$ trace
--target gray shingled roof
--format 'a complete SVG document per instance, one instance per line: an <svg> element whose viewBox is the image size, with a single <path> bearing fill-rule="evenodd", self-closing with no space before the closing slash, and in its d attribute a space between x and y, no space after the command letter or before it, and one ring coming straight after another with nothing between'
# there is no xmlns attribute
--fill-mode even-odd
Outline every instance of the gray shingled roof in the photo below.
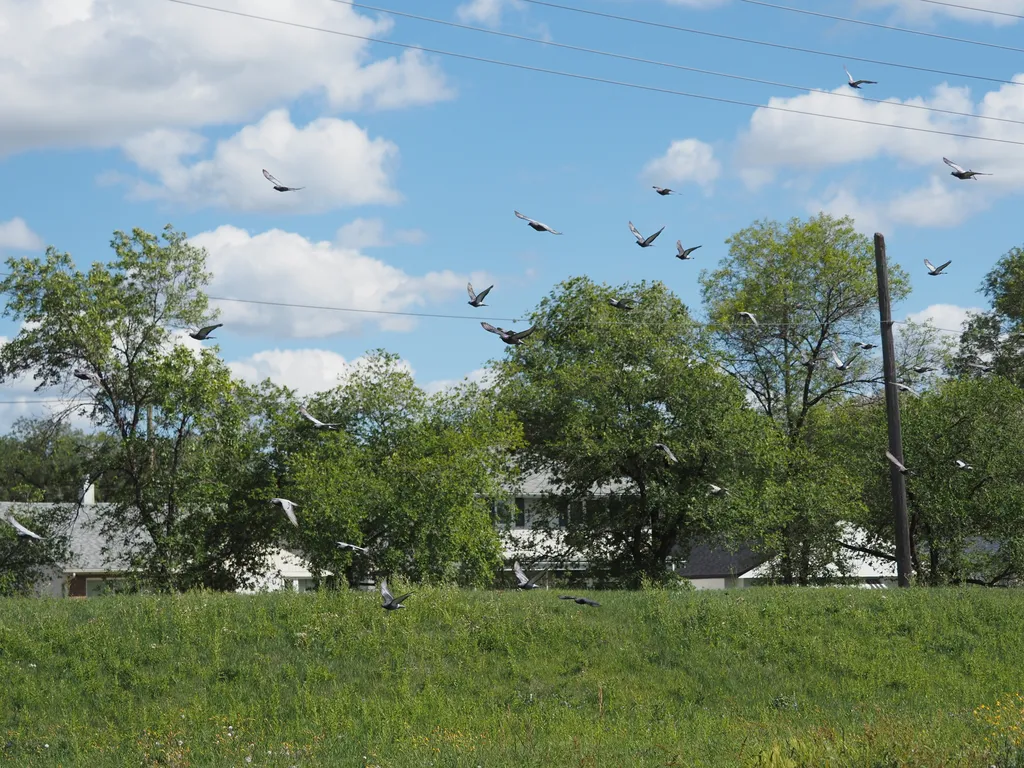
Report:
<svg viewBox="0 0 1024 768"><path fill-rule="evenodd" d="M79 506L77 517L71 525L69 546L71 551L71 557L62 567L65 572L84 571L122 571L128 569L128 563L116 549L105 556L102 551L107 542L101 535L98 517L98 513L106 504ZM14 502L0 502L0 515L6 518L8 514L19 515L19 510L24 510L29 516L33 507L50 505Z"/></svg>
<svg viewBox="0 0 1024 768"><path fill-rule="evenodd" d="M530 473L524 473L521 478L519 489L520 493L525 496L540 496L558 492L550 473L543 471ZM602 486L596 486L591 489L592 495L605 495L616 493L628 492L632 485L632 481L625 479Z"/></svg>
<svg viewBox="0 0 1024 768"><path fill-rule="evenodd" d="M688 578L714 578L738 576L771 559L772 554L764 554L754 551L760 542L750 542L740 546L734 553L723 547L717 547L699 543L692 547L685 561L685 565L679 572L681 576Z"/></svg>

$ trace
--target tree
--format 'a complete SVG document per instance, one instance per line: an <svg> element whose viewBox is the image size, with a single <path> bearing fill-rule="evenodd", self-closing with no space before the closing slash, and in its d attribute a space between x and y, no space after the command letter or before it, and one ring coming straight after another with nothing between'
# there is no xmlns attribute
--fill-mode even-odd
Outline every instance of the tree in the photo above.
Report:
<svg viewBox="0 0 1024 768"><path fill-rule="evenodd" d="M130 236L116 231L111 246L115 256L106 264L95 262L87 272L78 271L69 255L49 248L44 259L8 259L9 275L0 286L8 299L4 314L23 323L16 337L0 349L0 381L31 373L40 387L60 385L86 402L80 408L107 437L89 457L91 477L112 490L111 505L101 508L103 532L124 544L132 560L158 588L183 588L199 584L219 588L236 587L241 567L254 564L264 553L277 520L255 504L262 494L265 457L259 423L251 418L258 399L251 390L232 380L226 366L209 349L197 354L174 343L172 330L202 325L207 319L205 252L188 244L185 235L167 227L161 239L136 228ZM93 379L86 383L71 375L80 369Z"/></svg>
<svg viewBox="0 0 1024 768"><path fill-rule="evenodd" d="M954 369L958 373L975 373L966 363L989 359L996 373L1007 378L1020 387L1024 387L1024 248L1014 247L1000 258L986 276L980 290L990 299L991 307L987 312L972 314L960 339L960 346Z"/></svg>
<svg viewBox="0 0 1024 768"><path fill-rule="evenodd" d="M491 499L504 495L512 472L507 455L521 443L521 431L514 417L487 392L471 385L427 397L395 355L378 350L338 388L315 396L311 405L323 420L343 425L337 432L308 432L305 442L291 458L291 496L304 510L294 537L318 569L344 574L354 584L372 570L386 575L399 574L411 580L482 585L490 582L501 561L499 540L491 518ZM338 549L337 540L369 548L371 556Z"/></svg>
<svg viewBox="0 0 1024 768"><path fill-rule="evenodd" d="M550 474L563 505L586 501L586 516L567 515L568 546L585 553L592 567L635 586L644 577L664 579L668 561L696 535L732 531L755 504L753 489L769 452L772 437L765 421L746 405L741 387L702 359L707 352L699 325L690 317L684 305L660 283L635 283L612 289L578 276L560 284L537 308L530 320L539 330L495 365L501 401L516 412L523 424L528 447L521 458L524 469ZM610 306L610 298L635 297L636 308L627 314ZM619 485L613 500L599 503L592 494L596 488ZM732 490L729 498L709 497L711 483ZM679 462L672 465L656 443L666 444Z"/></svg>
<svg viewBox="0 0 1024 768"><path fill-rule="evenodd" d="M47 569L61 566L67 560L69 539L66 531L71 517L75 511L75 506L70 504L39 505L31 504L13 504L3 515L13 514L19 523L41 536L43 540L19 539L14 528L5 520L0 521L0 596L7 596L31 593L32 589L44 576Z"/></svg>
<svg viewBox="0 0 1024 768"><path fill-rule="evenodd" d="M782 581L804 583L819 570L811 567L813 560L822 565L840 554L830 545L838 520L857 516L855 484L838 463L824 464L804 432L813 410L874 389L881 380L880 364L873 354L860 352L853 344L877 338L877 284L872 242L854 230L852 219L820 214L805 222L794 218L784 225L765 219L728 238L729 252L716 269L701 272L702 297L715 348L727 371L747 390L786 438L787 450L774 483L772 524L764 533L782 552ZM913 366L931 362L938 368L941 350L926 342L936 339L933 332L912 329L904 334L900 380L914 382ZM893 266L889 280L893 302L901 301L910 291L907 274ZM833 353L845 364L839 371ZM757 323L740 314L744 312L753 314Z"/></svg>
<svg viewBox="0 0 1024 768"><path fill-rule="evenodd" d="M904 461L913 473L907 479L912 564L917 583L933 585L972 583L1001 586L1024 577L1024 467L1019 458L1019 446L1024 438L1024 392L1003 377L991 377L982 379L943 379L936 387L902 403ZM885 456L886 434L884 401L878 396L869 401L840 405L818 413L812 426L821 451L827 445L853 475L863 479L864 516L854 520L870 534L864 545L844 547L894 562L888 461ZM980 544L982 539L999 545L995 552ZM956 459L966 462L972 469L957 469Z"/></svg>
<svg viewBox="0 0 1024 768"><path fill-rule="evenodd" d="M22 418L16 421L10 433L0 438L0 499L8 501L77 502L81 498L86 478L91 468L91 456L102 449L103 435L91 435L70 427L66 421ZM98 499L103 500L104 489L99 488Z"/></svg>

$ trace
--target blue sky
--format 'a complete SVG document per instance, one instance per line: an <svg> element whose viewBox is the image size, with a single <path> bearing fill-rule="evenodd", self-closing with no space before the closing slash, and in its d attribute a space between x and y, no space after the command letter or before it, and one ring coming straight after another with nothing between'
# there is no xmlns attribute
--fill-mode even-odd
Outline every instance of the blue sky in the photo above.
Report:
<svg viewBox="0 0 1024 768"><path fill-rule="evenodd" d="M523 317L559 280L585 273L597 281L662 280L699 314L698 274L726 254L725 238L759 218L806 217L821 210L854 216L860 231L886 233L890 259L911 271L915 291L896 316L932 317L939 327L957 328L968 308L985 306L976 288L997 257L1022 241L1016 212L1024 185L1024 147L761 110L432 55L155 0L149 2L0 0L3 93L0 145L0 255L34 254L51 244L72 254L80 266L108 258L112 230L173 224L209 250L215 296L332 306L473 316L468 320L328 312L219 302L221 355L245 379L270 378L306 393L328 388L367 350L382 346L407 360L420 383L432 389L478 372L505 349L477 320ZM566 0L566 5L689 28L1022 83L1003 84L780 50L587 15L514 0L472 0L466 3L381 0L381 7L533 38L850 95L843 64L857 77L880 81L859 93L895 103L879 104L624 61L364 10L328 0L197 0L206 5L459 53L661 88L868 120L1024 142L1024 125L903 108L900 102L1024 122L1024 54L797 14L734 0ZM909 0L780 0L780 4L1007 46L1019 45L1021 20ZM49 408L24 380L6 385L0 426ZM957 182L940 160L944 155L967 167L996 174L976 182ZM964 0L965 5L1024 15L1024 0ZM638 250L626 225L631 219L644 234L667 227L655 248ZM479 289L495 283L485 310L466 306L466 279ZM512 215L515 208L562 231L561 237L534 232ZM953 259L949 277L928 278L921 263ZM675 239L702 247L690 263L673 259ZM264 167L301 192L275 193L259 172ZM659 198L650 185L670 186L681 194ZM4 319L0 335L13 337L18 325Z"/></svg>

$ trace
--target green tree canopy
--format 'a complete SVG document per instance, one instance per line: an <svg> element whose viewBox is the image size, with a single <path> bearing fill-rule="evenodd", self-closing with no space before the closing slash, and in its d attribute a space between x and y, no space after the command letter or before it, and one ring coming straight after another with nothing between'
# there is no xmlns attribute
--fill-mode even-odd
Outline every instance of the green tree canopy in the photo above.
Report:
<svg viewBox="0 0 1024 768"><path fill-rule="evenodd" d="M372 571L419 581L481 585L490 583L501 561L500 543L491 516L491 500L505 496L515 470L509 460L510 452L521 446L521 430L514 416L488 393L471 384L428 397L394 355L377 350L337 388L314 396L310 406L322 420L344 425L338 432L312 432L289 460L292 480L283 490L303 508L295 538L321 571L330 570L355 582ZM338 540L370 549L370 555L339 550Z"/></svg>
<svg viewBox="0 0 1024 768"><path fill-rule="evenodd" d="M80 408L107 437L88 456L90 476L106 488L112 505L101 507L103 530L110 541L120 542L153 584L162 587L206 586L233 589L248 567L262 558L278 520L257 499L264 495L265 442L260 423L251 418L258 397L252 390L232 380L226 366L208 348L197 354L173 343L172 329L195 327L209 319L206 295L205 252L188 244L185 235L167 227L162 239L137 229L130 235L114 233L111 260L79 272L70 255L50 248L43 259L8 259L10 274L0 285L7 299L4 315L23 322L17 336L0 349L0 381L31 373L40 387L58 385L79 399ZM88 382L72 376L76 369L92 377Z"/></svg>
<svg viewBox="0 0 1024 768"><path fill-rule="evenodd" d="M568 545L586 554L592 565L634 585L643 576L663 578L668 560L696 534L731 531L751 507L759 472L772 441L767 423L746 405L741 387L703 359L708 352L699 325L689 315L684 305L660 283L634 283L613 289L580 276L559 284L530 317L539 330L496 364L501 401L514 410L523 423L528 446L521 459L525 469L548 474L565 500L590 500L587 516L569 523ZM614 503L599 503L590 496L595 488L621 484ZM635 297L637 307L627 314L610 306L609 298ZM727 497L709 497L712 482L733 492ZM656 443L666 444L679 462L672 465Z"/></svg>

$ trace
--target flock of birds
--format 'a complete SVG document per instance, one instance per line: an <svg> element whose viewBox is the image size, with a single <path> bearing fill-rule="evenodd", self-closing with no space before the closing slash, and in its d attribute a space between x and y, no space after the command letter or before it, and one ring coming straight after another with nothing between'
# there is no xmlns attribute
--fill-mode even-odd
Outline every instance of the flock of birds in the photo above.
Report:
<svg viewBox="0 0 1024 768"><path fill-rule="evenodd" d="M536 330L535 325L517 333L481 321L483 329L498 336L506 344L519 345ZM402 603L414 592L395 598L387 588L386 580L381 580L380 587L383 608L390 611L405 607ZM960 180L977 180L978 176L993 175L964 168L943 156L942 161L954 170L950 174ZM645 237L629 220L628 227L640 248L652 247L666 226ZM272 498L269 503L280 507L291 524L297 528L296 503L284 498ZM559 235L563 233L514 209L514 215L535 231ZM514 570L518 589L538 589L536 581L546 570L531 579L527 578L519 563L515 561ZM475 308L487 306L484 301L494 285L476 293L471 283L467 283L468 304ZM298 413L318 430L337 430L341 424L323 422L312 415L300 404ZM20 540L44 540L41 536L28 529L9 514L8 520ZM306 188L286 186L265 168L261 172L277 192L295 192ZM224 324L218 323L202 327L187 335L200 342L215 338L210 334ZM74 369L73 376L99 386L103 383L102 375L83 369ZM701 245L686 247L676 240L676 257L681 260L692 260L692 255ZM936 267L927 258L923 260L929 276L943 276L952 259ZM847 371L856 356L843 360L833 348L831 352L835 370ZM628 311L633 310L635 300L611 297L609 304L619 310ZM850 88L859 90L863 85L878 84L875 80L855 79L844 65ZM679 460L665 443L654 443L652 447L662 452L670 465ZM905 476L914 474L887 450L887 459ZM572 600L579 604L597 607L599 603L584 597L564 595L558 599ZM729 490L710 482L708 496L721 496L729 494ZM755 315L747 310L736 314L758 328L759 322ZM336 545L341 549L369 553L368 549L340 541ZM653 189L660 197L677 194L674 189L653 185ZM972 362L967 364L983 373L989 373L993 368L982 363ZM974 468L958 458L953 463L958 470L968 471ZM874 344L858 342L854 345L863 352L875 348ZM893 382L901 390L916 394L915 390L902 383ZM914 372L925 373L935 369L925 366L915 366ZM814 357L803 360L802 365L812 367L818 362Z"/></svg>

